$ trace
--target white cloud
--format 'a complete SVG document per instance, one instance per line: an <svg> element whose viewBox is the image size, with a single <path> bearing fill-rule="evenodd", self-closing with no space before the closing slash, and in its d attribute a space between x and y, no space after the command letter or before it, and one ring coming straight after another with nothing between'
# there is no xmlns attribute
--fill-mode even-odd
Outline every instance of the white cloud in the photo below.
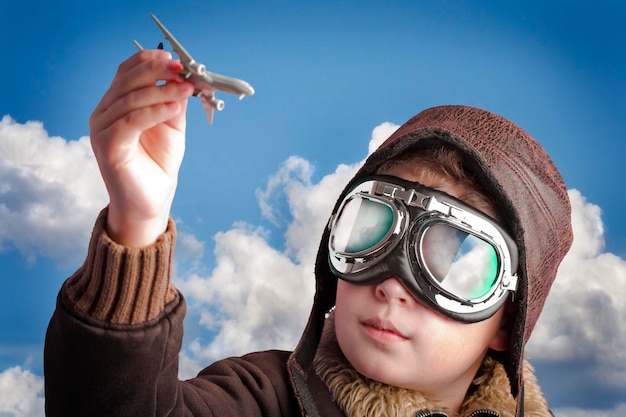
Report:
<svg viewBox="0 0 626 417"><path fill-rule="evenodd" d="M69 141L59 137L50 137L40 122L31 121L21 125L7 115L0 120L0 232L0 252L16 250L32 263L40 256L51 258L64 265L80 262L86 250L86 245L96 215L108 202L107 193L87 136L75 141ZM273 223L280 224L280 209L270 200L278 195L294 195L290 188L310 187L313 191L325 188L326 184L311 186L310 181L313 169L309 162L293 156L285 162L281 168L269 181L266 189L257 192L262 214ZM178 251L180 259L201 258L203 249L202 244L189 234L181 234ZM385 123L375 129L370 145L381 143L398 126ZM310 205L307 216L312 215L317 201L308 199L306 204ZM299 213L302 202L294 201L294 213ZM338 167L338 173L349 167ZM295 226L294 233L300 230Z"/></svg>
<svg viewBox="0 0 626 417"><path fill-rule="evenodd" d="M283 254L269 246L261 229L253 229L245 225L238 225L230 231L216 235L216 249L217 265L210 277L206 279L193 275L187 282L180 285L187 295L206 303L201 314L201 324L210 329L219 329L215 341L205 348L194 347L196 355L210 361L232 354L240 354L251 351L273 347L288 349L294 346L310 307L314 284L312 274L302 265L293 262Z"/></svg>
<svg viewBox="0 0 626 417"><path fill-rule="evenodd" d="M215 235L215 250L216 266L207 278L194 273L186 278L181 278L177 285L198 308L202 326L218 333L209 346L202 346L199 342L191 343L189 350L195 358L202 358L205 362L231 355L269 348L293 349L307 319L314 293L314 259L322 232L335 199L345 183L353 174L356 168L343 166L316 185L310 184L310 175L304 177L288 175L283 165L280 189L289 204L291 219L285 233L285 247L281 251L271 246L269 230L238 222L232 229ZM276 183L271 181L267 190L258 194L269 201L275 201ZM288 165L297 169L302 168L292 160ZM275 204L268 209L274 216L277 212Z"/></svg>
<svg viewBox="0 0 626 417"><path fill-rule="evenodd" d="M12 367L0 373L0 416L7 417L44 417L44 399L43 395L44 383L43 378L19 367Z"/></svg>
<svg viewBox="0 0 626 417"><path fill-rule="evenodd" d="M605 251L604 232L600 207L588 202L577 190L570 190L569 194L572 205L573 246L561 265L557 277L527 349L531 361L535 361L540 372L542 366L547 369L543 377L549 385L545 386L546 391L553 391L563 398L563 404L574 406L595 403L588 393L593 392L604 397L603 404L610 410L592 410L583 412L571 409L560 410L555 415L569 417L588 416L609 417L625 415L626 407L622 400L626 397L626 275L626 261L615 255ZM560 377L549 373L559 373Z"/></svg>
<svg viewBox="0 0 626 417"><path fill-rule="evenodd" d="M372 153L388 138L400 127L395 124L389 122L385 122L380 125L374 128L371 140L369 144L368 150L368 154Z"/></svg>
<svg viewBox="0 0 626 417"><path fill-rule="evenodd" d="M40 122L17 123L7 115L0 121L0 218L0 252L15 249L32 262L39 256L51 257L61 263L78 262L86 250L86 245L94 219L98 212L108 200L87 136L75 141L67 141L59 137L49 137Z"/></svg>
<svg viewBox="0 0 626 417"><path fill-rule="evenodd" d="M200 241L192 234L180 231L177 232L176 251L177 260L184 261L198 261L204 256L204 242Z"/></svg>
<svg viewBox="0 0 626 417"><path fill-rule="evenodd" d="M613 254L604 252L603 228L600 207L590 203L576 190L570 190L569 194L573 209L572 222L574 233L574 244L562 264L528 348L531 358L554 361L593 361L599 363L596 377L626 390L626 296L626 261Z"/></svg>
<svg viewBox="0 0 626 417"><path fill-rule="evenodd" d="M313 166L307 161L298 157L292 156L286 160L275 174L271 176L265 190L257 190L256 194L260 209L263 216L272 223L277 226L281 224L280 211L273 201L274 194L294 184L310 184L310 179L313 172Z"/></svg>

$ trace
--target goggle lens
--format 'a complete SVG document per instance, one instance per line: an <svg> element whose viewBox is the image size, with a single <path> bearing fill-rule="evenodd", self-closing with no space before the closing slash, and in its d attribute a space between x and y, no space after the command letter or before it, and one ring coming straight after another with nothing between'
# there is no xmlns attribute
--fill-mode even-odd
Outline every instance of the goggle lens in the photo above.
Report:
<svg viewBox="0 0 626 417"><path fill-rule="evenodd" d="M445 290L460 297L470 300L480 299L491 291L497 281L499 270L499 259L496 250L492 244L472 234L442 222L438 222L430 226L425 230L421 240L421 251L419 255L431 276L436 279L440 286Z"/></svg>
<svg viewBox="0 0 626 417"><path fill-rule="evenodd" d="M394 220L394 213L391 207L381 203L364 198L354 198L347 201L344 205L338 221L335 227L333 245L335 251L350 254L355 254L373 248L385 239L392 227Z"/></svg>

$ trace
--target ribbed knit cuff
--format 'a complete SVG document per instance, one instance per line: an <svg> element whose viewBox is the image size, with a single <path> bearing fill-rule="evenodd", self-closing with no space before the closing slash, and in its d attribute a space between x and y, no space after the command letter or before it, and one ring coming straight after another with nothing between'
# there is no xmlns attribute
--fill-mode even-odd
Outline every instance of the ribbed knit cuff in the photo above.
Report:
<svg viewBox="0 0 626 417"><path fill-rule="evenodd" d="M108 208L104 208L97 219L92 234L86 259L83 265L66 281L64 288L68 299L77 310L101 321L117 324L139 324L156 318L164 309L166 304L176 299L178 294L171 281L171 272L176 234L175 223L170 219L167 229L153 244L142 248L131 248L120 245L111 240L106 231L106 223Z"/></svg>

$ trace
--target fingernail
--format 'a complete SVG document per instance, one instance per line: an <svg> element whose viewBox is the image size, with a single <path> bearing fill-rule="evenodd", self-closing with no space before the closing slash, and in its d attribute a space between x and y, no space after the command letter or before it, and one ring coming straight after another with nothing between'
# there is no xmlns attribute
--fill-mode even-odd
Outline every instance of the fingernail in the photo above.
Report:
<svg viewBox="0 0 626 417"><path fill-rule="evenodd" d="M178 72L182 71L184 67L183 66L178 60L170 60L167 64L167 69Z"/></svg>

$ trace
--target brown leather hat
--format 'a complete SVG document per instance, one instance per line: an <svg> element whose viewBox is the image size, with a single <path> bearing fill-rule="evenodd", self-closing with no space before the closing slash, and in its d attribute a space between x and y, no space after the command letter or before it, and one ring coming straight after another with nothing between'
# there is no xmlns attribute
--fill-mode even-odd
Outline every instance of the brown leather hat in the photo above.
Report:
<svg viewBox="0 0 626 417"><path fill-rule="evenodd" d="M353 179L373 174L382 163L411 148L427 147L444 143L457 149L464 157L469 167L476 175L502 215L504 224L515 239L519 249L519 283L515 298L518 307L515 313L509 348L504 359L513 395L517 397L523 385L521 368L523 351L542 309L560 263L571 245L572 236L569 198L562 178L551 159L537 141L514 123L496 114L476 108L461 106L442 106L425 110L412 118L402 126L371 155ZM316 265L317 291L310 322L301 343L310 336L307 352L314 347L309 343L318 338L320 314L325 313L334 303L337 280L328 268L328 230L322 238ZM306 366L308 354L299 357Z"/></svg>

